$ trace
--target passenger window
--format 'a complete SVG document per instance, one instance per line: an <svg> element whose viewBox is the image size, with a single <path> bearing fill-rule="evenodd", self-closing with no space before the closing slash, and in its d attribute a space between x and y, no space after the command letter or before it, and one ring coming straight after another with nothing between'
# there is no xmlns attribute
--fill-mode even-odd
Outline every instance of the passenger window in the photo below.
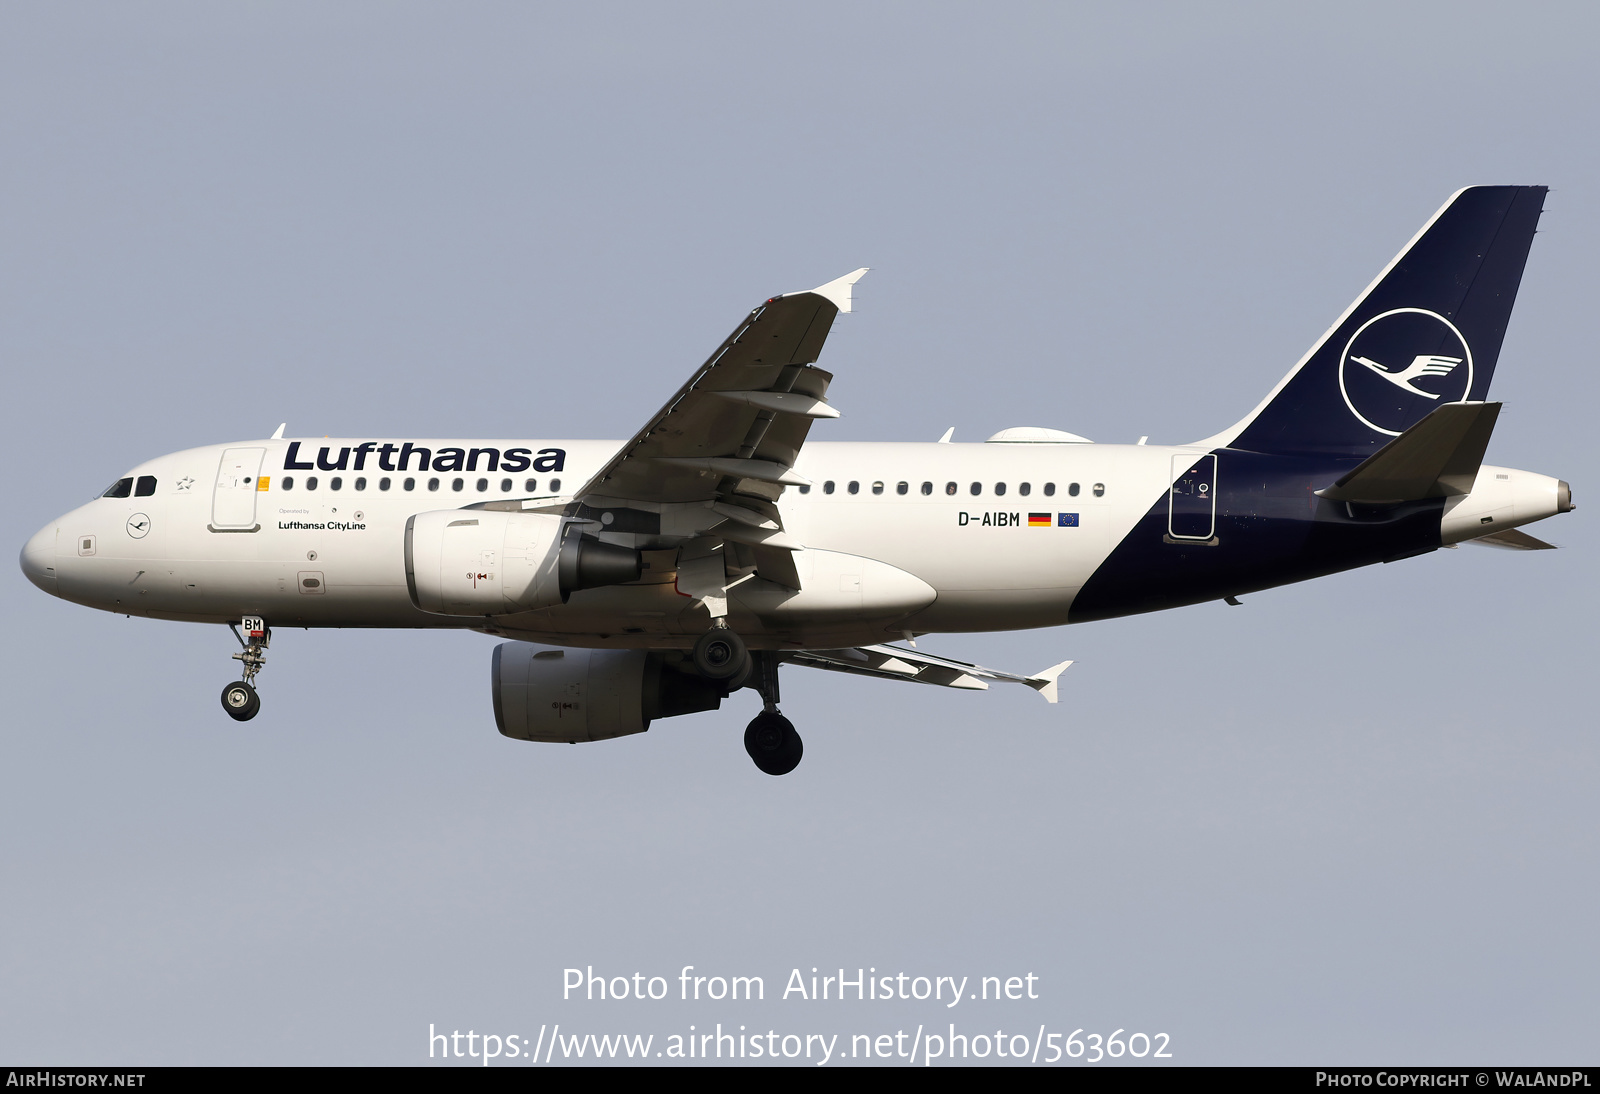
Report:
<svg viewBox="0 0 1600 1094"><path fill-rule="evenodd" d="M359 491L365 491L367 484L367 479L364 477L358 477L355 481L354 488Z"/></svg>
<svg viewBox="0 0 1600 1094"><path fill-rule="evenodd" d="M921 487L921 493L926 496L931 495L933 488L933 483L925 481Z"/></svg>
<svg viewBox="0 0 1600 1094"><path fill-rule="evenodd" d="M1080 491L1080 487L1078 483L1075 482L1070 484L1067 489L1068 495L1075 497L1079 495Z"/></svg>
<svg viewBox="0 0 1600 1094"><path fill-rule="evenodd" d="M427 488L430 492L439 490L440 481L436 476L428 480L427 484Z"/></svg>
<svg viewBox="0 0 1600 1094"><path fill-rule="evenodd" d="M133 477L119 479L105 491L102 497L111 498L126 498L130 496L134 482Z"/></svg>
<svg viewBox="0 0 1600 1094"><path fill-rule="evenodd" d="M811 487L808 485L801 485L797 487L800 494L808 494Z"/></svg>
<svg viewBox="0 0 1600 1094"><path fill-rule="evenodd" d="M1019 485L1019 494L1022 496L1029 496L1031 492L1031 483L1024 482Z"/></svg>
<svg viewBox="0 0 1600 1094"><path fill-rule="evenodd" d="M403 489L406 491L411 491L415 489L416 481L414 478L407 477L403 483Z"/></svg>
<svg viewBox="0 0 1600 1094"><path fill-rule="evenodd" d="M1006 492L1007 487L1003 481L995 484L994 492L996 496L1003 496Z"/></svg>
<svg viewBox="0 0 1600 1094"><path fill-rule="evenodd" d="M1046 483L1044 486L1043 492L1045 496L1054 496L1056 492L1056 485L1053 483Z"/></svg>
<svg viewBox="0 0 1600 1094"><path fill-rule="evenodd" d="M311 476L306 479L305 489L309 491L317 490L318 480L316 476Z"/></svg>
<svg viewBox="0 0 1600 1094"><path fill-rule="evenodd" d="M906 482L898 482L896 489L898 495L906 495L909 490L909 484Z"/></svg>
<svg viewBox="0 0 1600 1094"><path fill-rule="evenodd" d="M525 491L530 494L538 492L538 480L530 478L526 480L524 487Z"/></svg>
<svg viewBox="0 0 1600 1094"><path fill-rule="evenodd" d="M835 490L835 483L831 480L829 480L824 482L823 489L824 494L831 495Z"/></svg>
<svg viewBox="0 0 1600 1094"><path fill-rule="evenodd" d="M464 485L464 480L458 477L452 480L452 490L458 492L462 490Z"/></svg>
<svg viewBox="0 0 1600 1094"><path fill-rule="evenodd" d="M135 495L140 497L153 496L156 491L156 480L154 476L140 476L137 481ZM250 481L247 477L244 482L248 483Z"/></svg>
<svg viewBox="0 0 1600 1094"><path fill-rule="evenodd" d="M379 491L388 491L391 487L391 479L387 477L384 477L379 480Z"/></svg>
<svg viewBox="0 0 1600 1094"><path fill-rule="evenodd" d="M295 479L291 476L286 476L281 479L280 488L285 491L293 490Z"/></svg>
<svg viewBox="0 0 1600 1094"><path fill-rule="evenodd" d="M507 477L501 480L500 488L502 492L511 492L513 485L513 481Z"/></svg>
<svg viewBox="0 0 1600 1094"><path fill-rule="evenodd" d="M982 486L980 482L972 482L970 485L970 495L977 496L981 494Z"/></svg>
<svg viewBox="0 0 1600 1094"><path fill-rule="evenodd" d="M486 492L489 484L487 478L481 478L477 480L476 486L477 492Z"/></svg>
<svg viewBox="0 0 1600 1094"><path fill-rule="evenodd" d="M853 495L859 493L860 485L858 481L851 480L848 484L847 489L849 493Z"/></svg>
<svg viewBox="0 0 1600 1094"><path fill-rule="evenodd" d="M549 492L553 494L559 494L561 487L561 479L551 479L549 483Z"/></svg>
<svg viewBox="0 0 1600 1094"><path fill-rule="evenodd" d="M1105 485L1102 483L1095 483L1093 487L1093 493L1095 497L1102 497L1105 493Z"/></svg>
<svg viewBox="0 0 1600 1094"><path fill-rule="evenodd" d="M883 481L875 481L872 485L872 493L875 495L881 495L884 491L885 487Z"/></svg>
<svg viewBox="0 0 1600 1094"><path fill-rule="evenodd" d="M958 489L957 483L953 482L948 482L946 485L945 492L947 495L952 496L956 494Z"/></svg>
<svg viewBox="0 0 1600 1094"><path fill-rule="evenodd" d="M329 485L330 490L339 491L342 487L342 477L336 476L332 478L331 477Z"/></svg>

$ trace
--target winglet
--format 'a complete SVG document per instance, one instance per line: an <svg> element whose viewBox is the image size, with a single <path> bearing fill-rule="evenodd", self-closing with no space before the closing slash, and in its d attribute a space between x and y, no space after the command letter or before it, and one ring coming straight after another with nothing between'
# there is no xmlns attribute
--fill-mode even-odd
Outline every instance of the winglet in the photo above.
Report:
<svg viewBox="0 0 1600 1094"><path fill-rule="evenodd" d="M277 440L283 439L284 434L286 427L286 422L280 424L276 431L272 434L270 439Z"/></svg>
<svg viewBox="0 0 1600 1094"><path fill-rule="evenodd" d="M1073 660L1067 660L1044 670L1033 677L1027 679L1023 682L1041 693L1047 702L1053 704L1057 703L1057 684L1059 675L1067 668L1073 664Z"/></svg>
<svg viewBox="0 0 1600 1094"><path fill-rule="evenodd" d="M852 286L868 272L869 268L864 267L809 291L813 294L821 296L835 305L841 313L851 313L852 295Z"/></svg>

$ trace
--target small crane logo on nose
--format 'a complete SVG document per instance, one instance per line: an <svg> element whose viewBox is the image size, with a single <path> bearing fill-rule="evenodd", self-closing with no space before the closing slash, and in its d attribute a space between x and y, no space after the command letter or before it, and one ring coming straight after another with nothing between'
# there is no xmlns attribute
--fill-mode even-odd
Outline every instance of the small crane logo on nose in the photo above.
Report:
<svg viewBox="0 0 1600 1094"><path fill-rule="evenodd" d="M136 513L128 519L126 527L128 534L132 537L138 539L144 538L150 529L150 519L146 514Z"/></svg>

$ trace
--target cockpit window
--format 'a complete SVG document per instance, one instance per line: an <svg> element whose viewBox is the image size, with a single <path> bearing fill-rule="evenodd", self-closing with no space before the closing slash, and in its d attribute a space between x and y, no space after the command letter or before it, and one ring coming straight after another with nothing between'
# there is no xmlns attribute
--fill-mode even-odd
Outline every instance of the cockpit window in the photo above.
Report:
<svg viewBox="0 0 1600 1094"><path fill-rule="evenodd" d="M138 477L136 486L135 495L140 497L153 496L156 491L156 477L147 475Z"/></svg>
<svg viewBox="0 0 1600 1094"><path fill-rule="evenodd" d="M106 498L128 498L131 494L134 482L132 477L119 479L101 495Z"/></svg>

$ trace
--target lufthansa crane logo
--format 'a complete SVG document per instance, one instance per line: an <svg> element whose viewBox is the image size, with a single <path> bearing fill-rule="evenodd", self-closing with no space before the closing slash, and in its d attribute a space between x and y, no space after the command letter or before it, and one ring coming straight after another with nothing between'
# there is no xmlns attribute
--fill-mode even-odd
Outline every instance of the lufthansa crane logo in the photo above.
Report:
<svg viewBox="0 0 1600 1094"><path fill-rule="evenodd" d="M1358 420L1379 433L1396 437L1438 405L1466 400L1472 388L1473 364L1471 351L1459 329L1445 317L1423 308L1400 308L1377 315L1359 327L1344 348L1339 369L1340 390L1347 406Z"/></svg>

